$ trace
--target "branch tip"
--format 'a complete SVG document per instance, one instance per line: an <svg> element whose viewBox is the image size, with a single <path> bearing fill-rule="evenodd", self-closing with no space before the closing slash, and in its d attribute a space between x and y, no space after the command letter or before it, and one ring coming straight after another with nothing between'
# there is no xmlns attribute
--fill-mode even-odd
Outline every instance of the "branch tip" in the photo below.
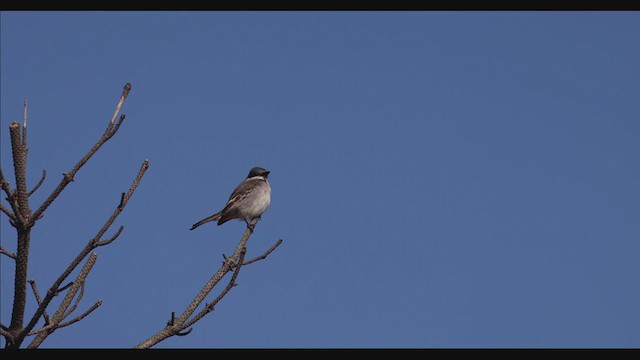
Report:
<svg viewBox="0 0 640 360"><path fill-rule="evenodd" d="M122 95L126 100L126 98L131 90L131 83L127 82L124 87Z"/></svg>
<svg viewBox="0 0 640 360"><path fill-rule="evenodd" d="M119 202L118 209L122 209L124 207L125 203L125 194L123 191L121 194L120 204Z"/></svg>

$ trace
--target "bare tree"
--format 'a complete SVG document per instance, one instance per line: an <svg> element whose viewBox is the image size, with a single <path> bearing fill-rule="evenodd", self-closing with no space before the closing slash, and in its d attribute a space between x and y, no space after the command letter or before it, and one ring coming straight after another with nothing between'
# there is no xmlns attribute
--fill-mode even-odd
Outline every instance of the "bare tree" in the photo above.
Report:
<svg viewBox="0 0 640 360"><path fill-rule="evenodd" d="M12 188L0 167L0 188L6 195L7 207L0 203L0 209L8 218L10 224L16 229L17 237L16 252L14 253L0 246L0 253L15 262L14 293L11 320L9 326L0 323L0 335L4 337L6 348L20 348L27 337L34 336L27 348L38 348L49 335L57 330L79 322L103 304L100 299L79 315L72 316L79 305L83 297L86 280L97 259L97 254L93 251L99 247L111 244L125 228L121 225L110 238L104 236L133 195L149 166L148 160L144 160L129 190L121 194L119 203L104 224L51 285L42 297L34 280L27 280L31 231L47 209L74 179L75 175L92 157L101 147L117 133L125 118L124 114L118 116L132 86L128 82L124 88L114 113L103 134L71 170L65 173L57 186L45 200L33 211L28 198L45 182L47 172L43 170L41 178L31 190L27 190L27 134L28 104L25 99L23 122L22 126L14 121L9 127L13 160L13 169L16 185ZM245 262L246 245L258 220L254 219L245 232L232 255L224 258L223 263L179 317L172 313L169 321L165 327L135 347L148 348L172 336L183 336L190 333L192 325L214 310L215 306L236 284L236 280L242 266L264 259L280 245L283 240L278 240L273 246L261 255ZM217 284L230 272L233 273L227 285L211 302L207 303L197 314L193 315L197 309ZM27 298L27 283L29 284L35 300L38 306L25 325L25 313ZM64 293L64 297L52 315L47 311L53 299ZM72 281L67 280L84 260L83 266ZM35 328L43 319L40 328Z"/></svg>
<svg viewBox="0 0 640 360"><path fill-rule="evenodd" d="M0 209L9 219L10 224L17 230L17 249L15 254L3 248L0 251L15 262L14 293L10 326L0 325L0 333L6 340L5 348L19 348L28 336L35 336L28 347L37 347L54 331L78 322L100 306L103 302L99 301L80 314L72 317L82 298L86 279L97 259L96 248L112 243L123 230L122 226L109 238L102 238L106 233L134 193L149 165L147 159L143 162L133 183L127 192L121 194L119 203L104 224L53 283L42 298L38 290L35 280L27 280L31 231L48 208L74 179L76 174L108 140L116 134L125 119L125 114L118 116L132 86L126 83L114 113L103 134L71 170L63 174L61 181L46 199L33 211L28 198L43 184L47 174L44 170L41 179L31 191L27 190L27 177L26 173L28 148L27 138L28 104L25 99L23 124L13 121L9 127L16 186L12 189L0 168L0 186L5 195L10 209L0 203ZM27 283L29 283L38 306L25 325L25 311L27 299ZM65 296L58 306L53 316L49 316L47 309L54 298L66 291ZM73 281L63 284L86 257L88 258ZM34 329L42 317L45 323L40 328Z"/></svg>

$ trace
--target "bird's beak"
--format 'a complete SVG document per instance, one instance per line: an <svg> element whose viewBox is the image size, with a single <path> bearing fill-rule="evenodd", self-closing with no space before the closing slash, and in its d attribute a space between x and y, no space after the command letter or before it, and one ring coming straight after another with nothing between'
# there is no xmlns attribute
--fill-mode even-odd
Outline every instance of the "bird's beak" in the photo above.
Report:
<svg viewBox="0 0 640 360"><path fill-rule="evenodd" d="M269 175L270 173L270 171L266 171L264 174L265 177Z"/></svg>

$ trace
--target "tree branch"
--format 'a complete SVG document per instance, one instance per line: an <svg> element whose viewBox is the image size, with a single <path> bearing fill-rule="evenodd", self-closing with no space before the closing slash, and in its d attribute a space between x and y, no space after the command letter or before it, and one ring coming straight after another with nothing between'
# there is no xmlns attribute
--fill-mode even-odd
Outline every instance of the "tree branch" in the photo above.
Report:
<svg viewBox="0 0 640 360"><path fill-rule="evenodd" d="M11 222L13 222L12 225L17 228L17 223L25 223L21 215L20 216L19 208L17 202L15 198L15 192L11 189L9 184L4 176L1 166L0 168L0 187L7 195L6 199L9 203L13 211L13 217L8 215L10 214L7 211L3 210L2 211L9 216ZM8 210L3 206L0 203L1 208Z"/></svg>
<svg viewBox="0 0 640 360"><path fill-rule="evenodd" d="M269 248L266 252L259 256L247 261L242 263L243 267L245 265L251 264L260 260L264 259L269 255L281 244L283 240L279 239L276 243Z"/></svg>
<svg viewBox="0 0 640 360"><path fill-rule="evenodd" d="M44 169L43 168L42 175L42 176L38 183L36 184L32 190L28 192L27 196L31 196L34 192L38 190L38 189L43 183L47 175L47 171Z"/></svg>
<svg viewBox="0 0 640 360"><path fill-rule="evenodd" d="M68 315L67 310L73 299L77 293L84 285L84 283L89 273L97 260L97 254L92 252L82 269L74 281L74 283L66 294L60 305L51 319L49 329L38 334L29 345L28 348L37 348L49 335L55 331L62 320L64 320L65 315Z"/></svg>
<svg viewBox="0 0 640 360"><path fill-rule="evenodd" d="M121 120L114 126L115 119L117 116L131 88L130 82L125 85L125 86L113 117L107 126L104 133L96 143L78 162L69 172L62 174L64 175L62 180L49 196L33 214L33 219L38 219L42 213L46 210L65 188L69 183L73 181L75 176L78 171L101 147L105 143L116 133L124 119L124 115L120 118Z"/></svg>
<svg viewBox="0 0 640 360"><path fill-rule="evenodd" d="M14 340L13 336L5 326L1 326L0 329L0 335L4 337L5 337L5 341L8 343L13 343L14 341Z"/></svg>
<svg viewBox="0 0 640 360"><path fill-rule="evenodd" d="M16 254L8 251L2 247L0 247L0 254L2 254L8 256L8 257L13 259L16 260Z"/></svg>
<svg viewBox="0 0 640 360"><path fill-rule="evenodd" d="M8 199L6 200L10 201L9 197L10 198L13 197L13 191L12 191L8 182L4 176L2 169L0 167L0 186L4 191L7 195Z"/></svg>
<svg viewBox="0 0 640 360"><path fill-rule="evenodd" d="M1 211L6 214L9 218L11 220L17 225L17 219L15 215L8 209L3 205L0 202L0 211Z"/></svg>
<svg viewBox="0 0 640 360"><path fill-rule="evenodd" d="M85 283L83 282L80 286L80 290L78 295L75 299L75 301L73 305L63 314L62 319L65 319L73 313L79 304L83 297L85 288Z"/></svg>
<svg viewBox="0 0 640 360"><path fill-rule="evenodd" d="M124 228L124 226L120 226L118 230L116 232L111 238L104 240L100 240L95 243L96 248L97 247L107 245L109 244L119 237L120 234Z"/></svg>
<svg viewBox="0 0 640 360"><path fill-rule="evenodd" d="M217 305L222 299L233 287L237 285L236 280L240 270L243 265L244 257L246 253L246 248L242 248L241 252L237 262L233 266L235 269L231 278L227 285L219 295L209 304L205 304L205 308L202 310L191 319L185 322L181 327L184 329L190 327L206 315L211 312L215 310L215 305Z"/></svg>
<svg viewBox="0 0 640 360"><path fill-rule="evenodd" d="M138 348L149 348L169 337L176 335L199 320L205 315L213 310L213 306L223 298L235 283L235 279L244 260L244 254L246 251L246 245L259 219L252 220L238 244L232 256L227 258L216 272L212 276L180 316L172 320L162 329L144 341L135 346ZM207 304L205 308L201 311L191 320L188 320L206 297L228 272L232 271L235 266L237 268L231 281L223 291L211 304Z"/></svg>
<svg viewBox="0 0 640 360"><path fill-rule="evenodd" d="M54 297L58 293L60 286L70 274L90 252L100 245L98 241L120 213L124 210L124 206L118 206L94 238L90 239L85 246L76 257L52 285L47 292L45 297L28 324L22 331L19 336L16 336L16 341L23 341L25 336L34 328L39 318L43 315L44 311ZM145 159L133 183L126 194L124 204L125 205L132 196L149 166L149 161Z"/></svg>
<svg viewBox="0 0 640 360"><path fill-rule="evenodd" d="M25 151L27 148L27 129L28 109L28 101L26 97L25 98L24 103L23 122L22 143L22 144L25 148Z"/></svg>
<svg viewBox="0 0 640 360"><path fill-rule="evenodd" d="M99 300L87 310L82 314L68 321L59 323L55 328L55 330L71 325L81 320L87 316L92 312L102 305L102 300ZM48 331L53 325L48 325L36 330L29 333L28 336L36 335L42 332Z"/></svg>
<svg viewBox="0 0 640 360"><path fill-rule="evenodd" d="M9 332L15 334L19 332L23 325L26 302L26 281L28 267L30 232L30 223L31 211L29 207L26 184L26 161L27 163L26 144L22 143L20 131L20 126L14 121L9 127L13 159L14 171L16 185L15 198L13 194L8 198L14 209L17 222L15 222L18 238L15 262L14 293L11 321Z"/></svg>
<svg viewBox="0 0 640 360"><path fill-rule="evenodd" d="M28 225L31 214L28 201L26 182L26 165L27 159L26 148L26 144L22 143L19 124L14 121L10 126L10 133L15 177L16 181L16 198L18 206L18 212L23 218L24 222L23 226Z"/></svg>
<svg viewBox="0 0 640 360"><path fill-rule="evenodd" d="M42 303L42 301L38 291L34 280L30 280L28 281L31 286L38 305L39 307ZM43 313L44 321L45 321L45 325L48 325L50 323L50 319L48 314L45 309Z"/></svg>

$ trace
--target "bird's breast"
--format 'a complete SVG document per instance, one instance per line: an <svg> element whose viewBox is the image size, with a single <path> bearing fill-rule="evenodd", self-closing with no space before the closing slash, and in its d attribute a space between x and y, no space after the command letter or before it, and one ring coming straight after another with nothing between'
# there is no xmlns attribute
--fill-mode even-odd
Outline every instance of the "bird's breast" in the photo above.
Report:
<svg viewBox="0 0 640 360"><path fill-rule="evenodd" d="M249 194L246 202L247 206L245 207L242 215L246 218L254 218L260 216L268 208L270 204L270 200L271 190L269 184L265 181L264 183L257 187Z"/></svg>

